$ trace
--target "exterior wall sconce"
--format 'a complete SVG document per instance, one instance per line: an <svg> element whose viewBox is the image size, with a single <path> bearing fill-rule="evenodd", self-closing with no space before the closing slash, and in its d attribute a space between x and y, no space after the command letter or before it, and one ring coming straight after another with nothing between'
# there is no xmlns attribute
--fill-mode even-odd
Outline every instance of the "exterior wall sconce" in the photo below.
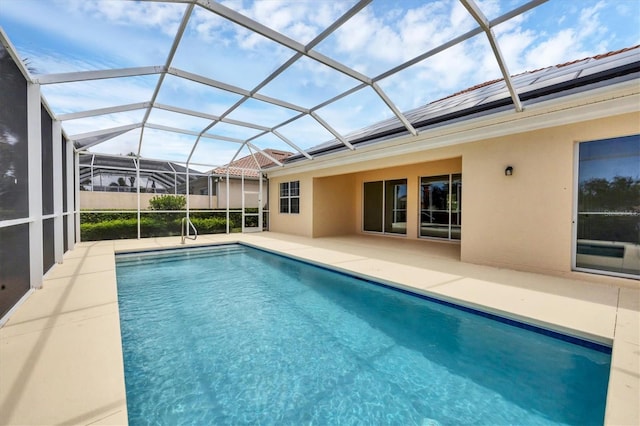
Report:
<svg viewBox="0 0 640 426"><path fill-rule="evenodd" d="M511 166L507 166L505 170L505 176L512 176L513 174L513 167Z"/></svg>

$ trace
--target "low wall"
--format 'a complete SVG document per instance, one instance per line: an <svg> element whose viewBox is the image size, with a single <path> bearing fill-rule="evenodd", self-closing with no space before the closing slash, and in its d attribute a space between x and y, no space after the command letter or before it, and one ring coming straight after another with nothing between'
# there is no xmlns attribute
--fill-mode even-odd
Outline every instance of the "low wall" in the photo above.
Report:
<svg viewBox="0 0 640 426"><path fill-rule="evenodd" d="M121 210L137 210L137 193L132 193L116 192L80 191L80 208L88 210L100 210L104 209ZM189 205L190 209L207 209L216 207L216 196L198 195L189 195ZM149 203L150 199L159 194L140 193L140 206L143 211L149 209Z"/></svg>

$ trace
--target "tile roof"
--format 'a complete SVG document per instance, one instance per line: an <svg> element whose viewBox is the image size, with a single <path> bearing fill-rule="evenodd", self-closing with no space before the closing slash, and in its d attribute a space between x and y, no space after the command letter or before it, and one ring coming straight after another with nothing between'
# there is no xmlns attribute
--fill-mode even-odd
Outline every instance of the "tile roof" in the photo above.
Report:
<svg viewBox="0 0 640 426"><path fill-rule="evenodd" d="M253 155L248 155L232 162L230 164L216 168L210 173L217 175L226 175L228 166L230 175L240 176L244 173L244 177L258 177L258 172L256 162L257 161L261 169L277 165L271 159L259 152L257 152ZM293 155L292 152L270 149L264 149L263 152L280 162Z"/></svg>

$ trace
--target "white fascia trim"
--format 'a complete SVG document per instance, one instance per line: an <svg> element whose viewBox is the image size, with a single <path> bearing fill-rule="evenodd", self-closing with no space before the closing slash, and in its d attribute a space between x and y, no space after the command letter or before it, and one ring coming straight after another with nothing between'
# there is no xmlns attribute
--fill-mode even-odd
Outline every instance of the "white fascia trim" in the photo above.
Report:
<svg viewBox="0 0 640 426"><path fill-rule="evenodd" d="M412 153L536 130L564 125L640 111L640 87L637 80L625 82L527 106L523 112L507 111L447 125L434 129L421 131L417 137L406 135L385 142L359 147L356 152L344 151L326 155L314 156L313 162L303 161L290 164L285 163L284 167L265 170L269 177L276 177L365 162L372 160Z"/></svg>

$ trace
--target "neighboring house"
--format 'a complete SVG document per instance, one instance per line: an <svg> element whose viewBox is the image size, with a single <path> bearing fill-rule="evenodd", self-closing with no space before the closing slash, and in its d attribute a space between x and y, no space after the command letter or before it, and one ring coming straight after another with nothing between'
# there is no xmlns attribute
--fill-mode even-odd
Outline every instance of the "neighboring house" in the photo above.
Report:
<svg viewBox="0 0 640 426"><path fill-rule="evenodd" d="M137 192L139 187L141 208L146 210L149 206L149 200L157 195L166 194L186 194L185 187L187 169L182 165L172 162L142 159L138 160L128 156L115 156L96 154L84 154L79 157L80 194L80 208L92 210L111 209L120 209L124 210L137 209L138 201ZM205 192L189 197L193 208L207 208L216 203L210 198L216 195ZM193 169L189 169L190 180L194 180L202 177L206 179L203 173ZM140 167L139 178L136 171L137 163ZM190 190L190 195L195 193Z"/></svg>
<svg viewBox="0 0 640 426"><path fill-rule="evenodd" d="M227 202L227 168L229 179L229 202L230 208L241 208L242 204L243 184L244 180L245 207L254 208L258 206L259 178L258 168L266 168L277 165L272 159L281 162L292 156L293 152L271 149L265 149L263 154L259 152L243 157L228 164L209 171L212 181L212 190L217 195L215 208L226 208ZM262 188L262 197L263 207L267 208L268 196L268 184L264 180ZM201 179L191 184L201 189L206 183Z"/></svg>
<svg viewBox="0 0 640 426"><path fill-rule="evenodd" d="M626 49L517 75L511 78L523 108L517 111L504 80L489 81L403 114L419 134L414 137L397 118L367 127L347 137L355 152L336 139L309 150L313 161L297 154L288 158L283 167L268 169L271 207L269 230L312 237L362 234L459 243L461 261L569 276L576 270L640 278L640 46Z"/></svg>
<svg viewBox="0 0 640 426"><path fill-rule="evenodd" d="M112 156L96 154L80 155L79 165L80 179L80 198L81 208L90 210L113 209L131 210L137 208L138 200L137 192L139 186L141 209L147 209L151 198L160 194L172 194L183 195L187 193L187 169L183 166L173 162L139 159L140 174L138 179L136 171L136 159L126 156ZM242 205L243 185L244 180L245 207L257 209L259 188L258 167L267 167L275 164L272 159L282 161L294 153L270 149L265 149L263 154L259 152L239 159L229 164L229 205L231 209L240 209ZM227 165L205 172L189 169L189 183L188 188L190 209L227 209ZM268 185L264 182L262 199L265 207L268 199Z"/></svg>

